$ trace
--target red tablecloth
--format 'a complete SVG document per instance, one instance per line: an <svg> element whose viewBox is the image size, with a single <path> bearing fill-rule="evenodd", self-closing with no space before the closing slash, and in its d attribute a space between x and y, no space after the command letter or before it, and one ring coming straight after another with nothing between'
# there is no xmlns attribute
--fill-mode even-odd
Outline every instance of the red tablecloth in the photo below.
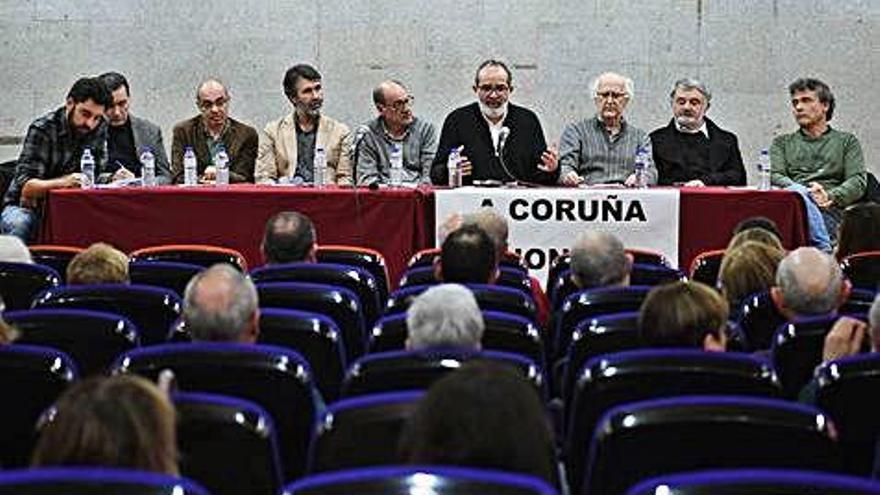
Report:
<svg viewBox="0 0 880 495"><path fill-rule="evenodd" d="M408 259L415 251L433 245L434 199L431 189L378 190L330 188L323 190L247 185L234 185L223 187L172 187L50 191L42 233L42 242L82 246L99 241L108 242L125 251L153 245L176 243L202 243L230 247L243 252L252 267L262 264L259 248L266 220L276 212L292 208L307 215L316 223L319 243L359 245L379 250L387 259L392 286L396 285ZM799 196L789 191L764 192L718 188L683 188L681 192L679 264L685 271L693 258L702 251L725 247L734 226L742 219L758 215L769 217L778 224L786 246L790 248L806 244L807 234L803 205Z"/></svg>

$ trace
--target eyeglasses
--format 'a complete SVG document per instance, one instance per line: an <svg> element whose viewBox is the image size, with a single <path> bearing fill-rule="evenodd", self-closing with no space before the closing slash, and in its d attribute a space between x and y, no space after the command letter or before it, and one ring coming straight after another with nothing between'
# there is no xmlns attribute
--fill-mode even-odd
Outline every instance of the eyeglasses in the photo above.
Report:
<svg viewBox="0 0 880 495"><path fill-rule="evenodd" d="M414 102L414 97L410 95L405 98L385 105L390 107L394 110L400 112L407 108L412 106Z"/></svg>
<svg viewBox="0 0 880 495"><path fill-rule="evenodd" d="M490 84L484 84L477 87L480 92L487 93L495 92L500 93L507 93L510 89L509 85L503 84L492 85Z"/></svg>
<svg viewBox="0 0 880 495"><path fill-rule="evenodd" d="M616 100L620 100L626 98L628 95L625 93L620 93L607 91L605 92L597 93L595 97L607 100L611 99Z"/></svg>
<svg viewBox="0 0 880 495"><path fill-rule="evenodd" d="M229 100L226 98L220 98L214 101L205 100L201 100L197 102L198 107L204 111L210 110L214 107L223 108L228 104Z"/></svg>

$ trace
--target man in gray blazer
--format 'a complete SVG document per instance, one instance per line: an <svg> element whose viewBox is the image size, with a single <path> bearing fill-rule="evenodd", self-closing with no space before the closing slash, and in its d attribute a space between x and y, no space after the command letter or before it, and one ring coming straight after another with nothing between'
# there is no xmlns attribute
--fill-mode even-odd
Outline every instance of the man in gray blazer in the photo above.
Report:
<svg viewBox="0 0 880 495"><path fill-rule="evenodd" d="M126 77L116 72L107 72L98 77L112 94L112 104L105 111L109 126L107 136L107 156L106 167L102 169L98 181L107 182L128 179L142 175L139 156L148 147L155 156L156 180L158 184L169 184L171 175L169 163L163 143L160 127L144 119L138 118L130 114L129 109L130 90Z"/></svg>

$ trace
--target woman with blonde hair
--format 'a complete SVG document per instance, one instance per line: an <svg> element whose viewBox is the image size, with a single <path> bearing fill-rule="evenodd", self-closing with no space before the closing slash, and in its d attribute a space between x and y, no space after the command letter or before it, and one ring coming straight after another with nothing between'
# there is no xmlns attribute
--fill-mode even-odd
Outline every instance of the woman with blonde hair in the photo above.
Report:
<svg viewBox="0 0 880 495"><path fill-rule="evenodd" d="M784 251L773 246L759 241L749 240L729 250L724 254L719 271L718 283L722 294L731 308L735 309L746 296L754 293L768 290L774 285L777 267L785 255Z"/></svg>
<svg viewBox="0 0 880 495"><path fill-rule="evenodd" d="M647 347L682 347L724 352L727 344L726 328L729 311L725 300L712 288L699 282L687 281L680 281L655 287L650 292L641 306L638 321L640 337Z"/></svg>

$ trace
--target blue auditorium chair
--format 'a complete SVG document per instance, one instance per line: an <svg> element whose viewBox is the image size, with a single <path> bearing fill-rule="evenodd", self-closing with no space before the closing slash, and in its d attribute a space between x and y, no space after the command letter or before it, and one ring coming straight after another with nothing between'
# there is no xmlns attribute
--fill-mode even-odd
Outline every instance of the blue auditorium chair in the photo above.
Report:
<svg viewBox="0 0 880 495"><path fill-rule="evenodd" d="M173 291L182 298L186 287L190 280L205 268L197 264L167 261L149 261L141 260L129 262L129 276L131 283L136 284L167 288Z"/></svg>
<svg viewBox="0 0 880 495"><path fill-rule="evenodd" d="M45 290L59 286L62 280L58 272L47 266L35 264L0 262L0 297L5 305L5 310L30 309L33 300L38 294Z"/></svg>
<svg viewBox="0 0 880 495"><path fill-rule="evenodd" d="M643 480L626 492L626 495L657 495L662 493L680 495L704 495L708 494L741 495L769 494L778 495L880 495L880 484L868 479L823 472L776 469L725 469L717 470L665 475Z"/></svg>
<svg viewBox="0 0 880 495"><path fill-rule="evenodd" d="M193 481L182 477L139 470L116 469L96 467L66 467L64 468L46 468L6 471L0 471L0 494L5 495L21 494L38 495L64 494L71 495L210 495L207 491Z"/></svg>

